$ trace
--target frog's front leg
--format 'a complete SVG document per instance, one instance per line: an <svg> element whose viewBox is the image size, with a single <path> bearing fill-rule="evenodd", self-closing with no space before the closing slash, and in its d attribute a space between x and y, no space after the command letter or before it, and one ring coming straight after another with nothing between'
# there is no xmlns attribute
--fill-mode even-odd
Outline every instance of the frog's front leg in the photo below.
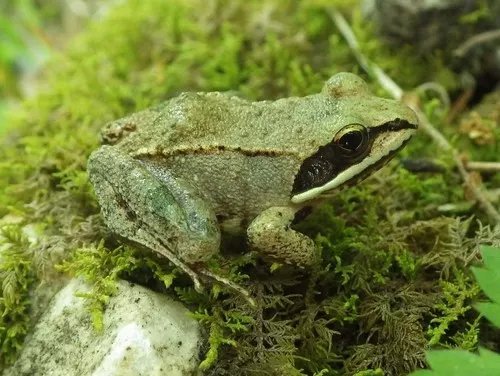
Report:
<svg viewBox="0 0 500 376"><path fill-rule="evenodd" d="M168 171L162 170L160 175L150 171L143 162L136 160L110 146L103 146L90 155L88 166L89 177L93 184L107 225L116 234L166 257L192 278L197 290L201 290L201 285L196 273L189 265L207 260L220 250L220 232L214 211L197 193L184 182L173 177Z"/></svg>
<svg viewBox="0 0 500 376"><path fill-rule="evenodd" d="M309 266L313 265L319 261L319 257L315 249L315 245L312 239L305 235L292 229L291 225L295 217L296 209L289 207L271 207L263 212L253 220L247 230L247 234L250 247L262 254L280 262L301 266Z"/></svg>

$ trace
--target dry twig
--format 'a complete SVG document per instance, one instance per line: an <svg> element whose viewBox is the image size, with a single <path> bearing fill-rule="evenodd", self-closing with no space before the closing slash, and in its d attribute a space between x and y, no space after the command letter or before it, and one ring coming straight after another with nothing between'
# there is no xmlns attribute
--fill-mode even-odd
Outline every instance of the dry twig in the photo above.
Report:
<svg viewBox="0 0 500 376"><path fill-rule="evenodd" d="M448 123L452 123L462 111L466 108L474 93L474 88L467 88L463 92L458 99L451 108L446 118L446 122Z"/></svg>
<svg viewBox="0 0 500 376"><path fill-rule="evenodd" d="M500 29L496 29L498 30L493 30L481 33L472 37L466 41L453 51L454 55L460 57L464 57L470 50L479 45L485 43L492 41L496 39L500 39Z"/></svg>
<svg viewBox="0 0 500 376"><path fill-rule="evenodd" d="M500 172L500 162L485 162L473 161L467 161L465 165L467 170L470 171L493 172Z"/></svg>

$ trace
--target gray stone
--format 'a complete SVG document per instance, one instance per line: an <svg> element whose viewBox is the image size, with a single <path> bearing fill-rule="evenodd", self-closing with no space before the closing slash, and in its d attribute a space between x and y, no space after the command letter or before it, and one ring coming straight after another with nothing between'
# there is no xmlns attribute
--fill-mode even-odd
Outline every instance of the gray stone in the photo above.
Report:
<svg viewBox="0 0 500 376"><path fill-rule="evenodd" d="M85 308L86 300L75 296L75 293L88 291L88 286L81 281L73 280L55 296L26 341L24 349L15 364L4 372L4 376L87 376L184 376L196 374L199 358L200 332L198 323L188 316L188 310L181 304L163 295L151 291L143 287L120 280L118 293L111 298L104 314L104 329L99 333L92 325L89 311Z"/></svg>

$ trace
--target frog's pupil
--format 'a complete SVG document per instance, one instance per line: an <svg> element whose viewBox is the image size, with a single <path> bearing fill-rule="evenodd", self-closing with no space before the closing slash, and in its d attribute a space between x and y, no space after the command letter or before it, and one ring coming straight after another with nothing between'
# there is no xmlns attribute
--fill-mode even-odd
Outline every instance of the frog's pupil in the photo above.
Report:
<svg viewBox="0 0 500 376"><path fill-rule="evenodd" d="M353 152L357 150L359 148L363 141L363 136L362 132L358 131L351 131L346 133L339 139L338 143L340 147L346 150Z"/></svg>

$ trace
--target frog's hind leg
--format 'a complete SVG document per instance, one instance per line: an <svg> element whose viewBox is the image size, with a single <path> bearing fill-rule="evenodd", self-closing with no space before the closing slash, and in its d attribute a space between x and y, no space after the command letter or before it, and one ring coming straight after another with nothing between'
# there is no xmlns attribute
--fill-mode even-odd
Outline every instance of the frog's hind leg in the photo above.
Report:
<svg viewBox="0 0 500 376"><path fill-rule="evenodd" d="M89 176L95 188L106 224L116 234L164 256L191 277L197 290L201 290L201 284L196 272L189 265L206 261L219 251L220 243L220 233L215 214L211 207L199 197L197 193L186 184L170 175L167 171L151 171L147 166L110 146L102 146L90 156L88 164Z"/></svg>

